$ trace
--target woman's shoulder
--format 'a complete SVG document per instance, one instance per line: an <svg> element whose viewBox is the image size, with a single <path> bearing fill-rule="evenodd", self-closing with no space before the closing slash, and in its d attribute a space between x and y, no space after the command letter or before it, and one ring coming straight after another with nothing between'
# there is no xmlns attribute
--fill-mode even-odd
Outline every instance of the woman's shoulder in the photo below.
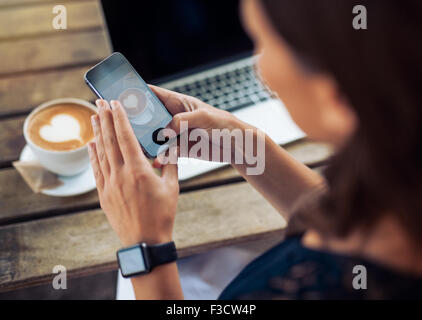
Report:
<svg viewBox="0 0 422 320"><path fill-rule="evenodd" d="M367 260L361 258L306 248L301 243L301 235L291 236L262 255L249 264L229 285L220 295L220 299L355 299L389 299L422 298L422 277L417 277L397 272Z"/></svg>

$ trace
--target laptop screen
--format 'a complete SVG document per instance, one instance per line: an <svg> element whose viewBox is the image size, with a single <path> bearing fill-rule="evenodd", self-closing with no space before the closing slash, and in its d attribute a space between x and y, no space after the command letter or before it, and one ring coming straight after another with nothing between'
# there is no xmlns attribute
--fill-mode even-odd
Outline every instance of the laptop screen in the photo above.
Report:
<svg viewBox="0 0 422 320"><path fill-rule="evenodd" d="M239 0L149 0L145 1L121 0L101 0L114 51L118 51L125 55L146 82L156 82L170 76L225 59L252 52L252 44L243 30L239 15Z"/></svg>

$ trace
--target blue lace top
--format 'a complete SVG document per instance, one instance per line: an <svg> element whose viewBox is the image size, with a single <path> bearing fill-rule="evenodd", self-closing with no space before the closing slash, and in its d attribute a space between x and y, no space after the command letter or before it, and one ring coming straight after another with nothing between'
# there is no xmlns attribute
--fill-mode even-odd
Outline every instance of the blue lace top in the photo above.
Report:
<svg viewBox="0 0 422 320"><path fill-rule="evenodd" d="M301 236L291 236L253 261L228 285L219 298L224 300L229 299L422 299L422 278L395 271L361 258L310 249L305 247L301 243ZM355 266L365 266L366 272L366 289L359 289L365 286L365 272L359 267L353 272Z"/></svg>

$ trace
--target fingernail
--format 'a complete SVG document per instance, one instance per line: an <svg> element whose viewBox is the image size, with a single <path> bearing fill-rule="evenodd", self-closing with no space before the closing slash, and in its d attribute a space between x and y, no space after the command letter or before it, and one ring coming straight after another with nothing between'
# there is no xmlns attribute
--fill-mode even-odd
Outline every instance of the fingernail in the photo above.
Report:
<svg viewBox="0 0 422 320"><path fill-rule="evenodd" d="M115 109L119 107L119 105L116 100L112 100L110 103L114 110Z"/></svg>
<svg viewBox="0 0 422 320"><path fill-rule="evenodd" d="M95 127L97 124L96 119L96 115L92 115L94 116L91 116L91 122L93 127Z"/></svg>
<svg viewBox="0 0 422 320"><path fill-rule="evenodd" d="M100 107L98 108L102 107L102 100L101 99L97 99L96 102L97 107Z"/></svg>

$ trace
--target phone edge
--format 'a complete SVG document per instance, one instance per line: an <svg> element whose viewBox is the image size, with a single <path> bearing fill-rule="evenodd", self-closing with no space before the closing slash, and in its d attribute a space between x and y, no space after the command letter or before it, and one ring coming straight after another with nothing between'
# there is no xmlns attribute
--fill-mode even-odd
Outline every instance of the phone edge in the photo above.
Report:
<svg viewBox="0 0 422 320"><path fill-rule="evenodd" d="M121 55L127 62L141 79L145 82L142 78L137 72L126 58L124 55L119 52L113 52L113 53L96 64L90 68L85 72L83 77L85 82L94 94L101 99L104 99L101 95L90 82L87 76L90 71L98 66L106 60L110 58L111 56L116 55ZM138 142L147 158L152 159L156 158L159 154L155 156L151 155L143 146L141 142L137 139ZM171 114L165 106L163 103L164 107L170 115L172 115ZM145 84L148 86L147 82ZM152 93L155 95L154 91ZM149 90L151 90L150 87Z"/></svg>

